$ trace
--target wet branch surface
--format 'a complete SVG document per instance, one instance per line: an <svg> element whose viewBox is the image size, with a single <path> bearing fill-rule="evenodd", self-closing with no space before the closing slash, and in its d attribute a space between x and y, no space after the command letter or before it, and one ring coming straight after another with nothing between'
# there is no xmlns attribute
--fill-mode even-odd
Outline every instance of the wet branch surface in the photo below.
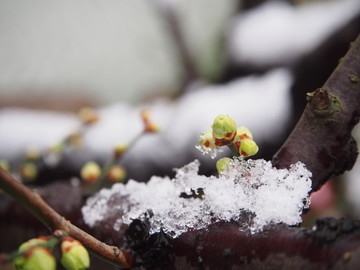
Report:
<svg viewBox="0 0 360 270"><path fill-rule="evenodd" d="M0 188L13 197L13 198L30 212L47 227L50 231L61 230L65 231L70 236L78 240L91 252L95 255L107 261L112 264L118 265L125 268L131 267L133 262L133 257L127 253L114 246L110 246L100 241L77 227L60 215L46 203L36 191L31 190L14 179L11 175L0 168Z"/></svg>
<svg viewBox="0 0 360 270"><path fill-rule="evenodd" d="M330 76L323 86L311 93L307 96L308 103L298 123L286 141L273 158L273 165L279 168L287 168L292 164L298 161L305 163L308 169L313 173L312 182L312 187L313 191L317 190L332 176L341 174L346 170L350 170L353 166L356 160L358 152L357 151L356 143L351 136L351 132L354 126L359 122L360 112L360 35L352 44L349 51L340 61L339 65Z"/></svg>

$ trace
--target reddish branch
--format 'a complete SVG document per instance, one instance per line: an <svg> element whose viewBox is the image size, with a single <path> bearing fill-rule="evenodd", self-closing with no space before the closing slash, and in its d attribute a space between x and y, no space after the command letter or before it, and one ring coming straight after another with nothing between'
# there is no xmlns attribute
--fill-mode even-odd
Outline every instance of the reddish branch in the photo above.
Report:
<svg viewBox="0 0 360 270"><path fill-rule="evenodd" d="M2 189L10 195L19 203L35 216L46 226L52 231L59 230L63 230L70 236L80 241L91 252L95 255L113 264L126 268L130 268L134 261L133 256L121 250L117 247L108 245L100 241L77 227L53 210L41 197L36 191L31 190L17 181L8 173L0 168L0 188Z"/></svg>
<svg viewBox="0 0 360 270"><path fill-rule="evenodd" d="M357 149L356 144L351 136L351 132L354 126L359 122L360 112L360 35L351 46L349 51L340 61L338 66L331 75L322 87L309 94L307 98L308 103L303 113L301 118L288 138L273 158L273 165L279 168L285 168L298 161L305 163L308 169L313 173L312 182L313 191L319 189L331 176L341 174L346 170L350 170L355 162L357 157Z"/></svg>

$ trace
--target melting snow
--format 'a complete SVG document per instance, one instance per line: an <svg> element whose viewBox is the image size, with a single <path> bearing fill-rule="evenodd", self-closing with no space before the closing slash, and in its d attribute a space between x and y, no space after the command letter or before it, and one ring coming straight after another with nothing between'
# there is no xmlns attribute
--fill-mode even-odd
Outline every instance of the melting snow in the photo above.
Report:
<svg viewBox="0 0 360 270"><path fill-rule="evenodd" d="M262 230L265 225L282 222L292 226L301 222L301 214L304 207L308 207L308 194L311 189L311 172L306 169L304 164L299 162L293 165L289 170L273 168L269 161L261 160L251 160L235 159L229 169L221 175L209 177L198 175L199 162L196 160L178 170L174 179L156 177L152 177L148 183L141 183L131 180L126 184L116 184L110 189L105 189L88 199L87 203L82 210L85 222L90 226L95 226L97 222L108 217L118 216L113 225L117 231L122 223L130 224L132 220L137 218L150 217L151 233L159 232L161 228L167 233L175 237L190 229L201 229L216 221L240 221L244 215L248 215L247 223L242 225L242 229L250 229L252 233Z"/></svg>

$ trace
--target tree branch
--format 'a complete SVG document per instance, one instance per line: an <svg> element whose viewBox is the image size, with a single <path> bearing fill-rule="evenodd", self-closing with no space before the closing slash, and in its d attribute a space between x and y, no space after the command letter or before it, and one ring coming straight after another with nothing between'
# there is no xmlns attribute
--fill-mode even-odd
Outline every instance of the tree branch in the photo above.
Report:
<svg viewBox="0 0 360 270"><path fill-rule="evenodd" d="M351 136L351 132L354 126L359 122L360 110L360 34L345 56L331 75L322 87L307 95L308 103L298 123L286 141L275 155L272 161L274 166L278 168L286 168L298 161L302 161L313 174L312 181L312 187L314 191L320 188L331 176L340 174L352 168L357 158L357 149L356 144Z"/></svg>
<svg viewBox="0 0 360 270"><path fill-rule="evenodd" d="M133 256L128 253L121 250L117 247L108 245L98 240L77 227L53 210L41 197L36 191L33 191L17 181L7 172L0 168L0 188L10 195L19 203L35 216L46 226L52 231L59 230L63 230L70 236L78 240L91 252L95 255L111 263L124 268L128 268L132 267L134 260Z"/></svg>

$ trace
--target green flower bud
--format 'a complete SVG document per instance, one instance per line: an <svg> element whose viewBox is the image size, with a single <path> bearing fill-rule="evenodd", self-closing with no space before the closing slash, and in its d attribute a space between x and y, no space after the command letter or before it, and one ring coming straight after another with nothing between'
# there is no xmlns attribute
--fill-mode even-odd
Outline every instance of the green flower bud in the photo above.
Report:
<svg viewBox="0 0 360 270"><path fill-rule="evenodd" d="M81 177L85 182L90 183L96 182L99 178L101 174L101 169L99 165L95 162L91 161L86 163L85 164L82 168L80 173Z"/></svg>
<svg viewBox="0 0 360 270"><path fill-rule="evenodd" d="M241 143L239 151L240 155L244 156L245 157L251 156L256 154L257 153L259 149L256 143L251 139L244 139L246 140L242 140Z"/></svg>
<svg viewBox="0 0 360 270"><path fill-rule="evenodd" d="M238 138L240 140L249 139L253 139L253 136L251 132L247 127L242 126L237 128L236 138Z"/></svg>
<svg viewBox="0 0 360 270"><path fill-rule="evenodd" d="M205 132L204 132L200 134L200 138L199 145L206 146L204 147L212 148L216 147L215 142L215 140L212 134L212 131L210 130Z"/></svg>
<svg viewBox="0 0 360 270"><path fill-rule="evenodd" d="M47 237L41 237L37 238L34 238L27 241L20 245L19 249L19 252L25 252L27 250L36 246L43 245L47 243Z"/></svg>
<svg viewBox="0 0 360 270"><path fill-rule="evenodd" d="M26 250L23 254L23 255L19 257L14 261L14 265L16 270L55 270L56 268L56 262L50 250L44 247L39 246L35 246L27 249Z"/></svg>
<svg viewBox="0 0 360 270"><path fill-rule="evenodd" d="M212 130L213 136L214 138L219 140L224 139L227 141L232 141L234 137L236 134L236 123L231 117L223 115L218 115L215 119L212 126Z"/></svg>
<svg viewBox="0 0 360 270"><path fill-rule="evenodd" d="M128 146L127 144L123 143L119 143L119 144L115 146L114 151L114 157L116 158L120 158L121 155L127 150Z"/></svg>
<svg viewBox="0 0 360 270"><path fill-rule="evenodd" d="M9 164L6 160L2 159L0 161L0 168L1 168L6 171L9 171L10 169L10 168Z"/></svg>
<svg viewBox="0 0 360 270"><path fill-rule="evenodd" d="M125 168L121 166L117 165L113 166L112 166L107 173L107 178L112 182L123 182L125 179L127 174Z"/></svg>
<svg viewBox="0 0 360 270"><path fill-rule="evenodd" d="M40 159L41 155L40 151L37 147L33 146L29 146L26 150L25 152L25 156L26 160L31 161L35 161L39 159Z"/></svg>
<svg viewBox="0 0 360 270"><path fill-rule="evenodd" d="M62 241L61 247L62 255L61 262L64 267L69 270L81 270L89 268L90 264L89 254L88 253L84 246L78 241L70 237L65 237L63 243Z"/></svg>
<svg viewBox="0 0 360 270"><path fill-rule="evenodd" d="M31 181L36 179L38 175L38 170L36 166L33 162L25 162L20 168L20 174L22 178L23 179L27 181Z"/></svg>
<svg viewBox="0 0 360 270"><path fill-rule="evenodd" d="M84 124L93 124L99 121L99 116L95 110L93 108L89 107L84 107L82 108L81 108L78 114L80 119L82 120Z"/></svg>
<svg viewBox="0 0 360 270"><path fill-rule="evenodd" d="M222 172L227 170L229 167L232 160L233 159L227 158L229 157L225 157L220 159L216 162L216 167L218 171L218 172Z"/></svg>

